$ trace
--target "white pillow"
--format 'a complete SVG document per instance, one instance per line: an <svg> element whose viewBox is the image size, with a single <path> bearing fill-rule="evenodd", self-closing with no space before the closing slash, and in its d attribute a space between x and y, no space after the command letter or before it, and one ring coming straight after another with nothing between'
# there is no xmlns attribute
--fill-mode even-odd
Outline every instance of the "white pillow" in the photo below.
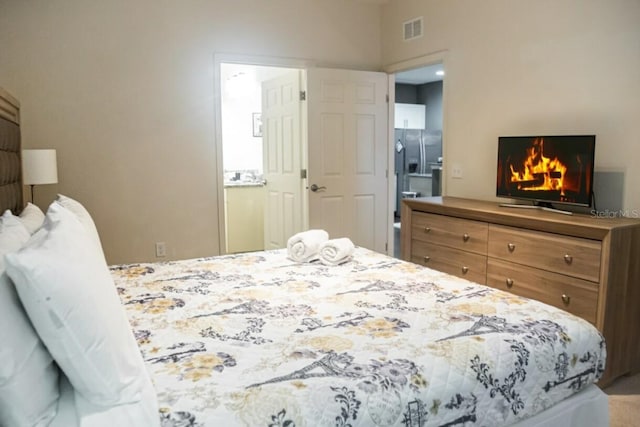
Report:
<svg viewBox="0 0 640 427"><path fill-rule="evenodd" d="M142 389L142 399L138 402L107 407L94 405L84 399L79 393L75 392L65 376L61 374L60 383L60 398L58 406L58 415L48 427L111 427L116 426L121 427L160 427L160 415L157 403L156 392L149 378Z"/></svg>
<svg viewBox="0 0 640 427"><path fill-rule="evenodd" d="M17 295L13 284L5 272L4 255L17 250L29 239L30 235L23 223L8 210L0 219L0 426L36 426L47 425L56 414L59 393L58 388L58 369L49 353L34 330Z"/></svg>
<svg viewBox="0 0 640 427"><path fill-rule="evenodd" d="M59 194L55 200L70 211L74 213L83 225L90 233L91 237L99 248L104 257L101 241L95 223L86 208L79 202L69 197Z"/></svg>
<svg viewBox="0 0 640 427"><path fill-rule="evenodd" d="M49 208L42 228L36 232L20 251L6 256L7 272L14 282L21 300L37 332L77 392L94 404L104 406L140 401L142 387L148 376L141 355L104 258L87 231L74 214L57 202L53 202Z"/></svg>
<svg viewBox="0 0 640 427"><path fill-rule="evenodd" d="M37 206L29 202L20 214L19 217L22 222L29 232L31 235L42 226L45 216L41 209Z"/></svg>
<svg viewBox="0 0 640 427"><path fill-rule="evenodd" d="M75 409L78 419L78 427L111 427L116 426L139 427L160 427L160 414L157 402L156 392L150 379L148 377L142 389L142 397L139 402L111 406L107 407L94 405L87 401L80 395L76 393L75 398Z"/></svg>

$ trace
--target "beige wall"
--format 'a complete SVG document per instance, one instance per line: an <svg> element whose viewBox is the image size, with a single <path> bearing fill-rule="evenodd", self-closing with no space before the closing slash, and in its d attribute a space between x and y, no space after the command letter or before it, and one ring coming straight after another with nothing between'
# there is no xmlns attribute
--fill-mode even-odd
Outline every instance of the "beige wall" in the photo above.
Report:
<svg viewBox="0 0 640 427"><path fill-rule="evenodd" d="M640 192L637 187L640 175L640 101L640 2L636 0L445 0L392 0L383 9L383 63L389 65L445 50L444 138L447 173L453 164L461 165L463 172L463 179L446 178L446 186L448 195L494 199L497 136L511 134L545 134L596 133L596 170L621 170L625 172L624 209L640 211ZM402 42L401 22L424 15L425 37L409 42Z"/></svg>
<svg viewBox="0 0 640 427"><path fill-rule="evenodd" d="M59 185L36 187L36 202L45 209L57 191L79 200L93 213L109 263L154 260L154 241L166 241L169 259L218 254L218 208L214 113L213 54L228 53L309 59L323 65L379 70L381 63L380 6L374 2L335 0L192 0L182 1L122 0L102 1L68 0L36 1L0 0L0 84L22 101L23 145L27 148L57 148L58 154Z"/></svg>

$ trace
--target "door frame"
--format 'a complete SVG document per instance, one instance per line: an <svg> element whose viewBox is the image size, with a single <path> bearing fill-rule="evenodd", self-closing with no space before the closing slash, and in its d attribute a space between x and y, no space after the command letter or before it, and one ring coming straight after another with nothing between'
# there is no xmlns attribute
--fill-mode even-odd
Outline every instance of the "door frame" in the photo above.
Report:
<svg viewBox="0 0 640 427"><path fill-rule="evenodd" d="M214 137L218 186L216 194L216 202L218 206L218 254L225 254L226 233L225 228L226 221L224 209L224 172L222 140L221 89L221 63L228 63L261 66L269 66L287 68L297 68L303 70L318 66L315 60L307 59L228 53L214 53L213 57L214 111ZM445 61L446 51L436 53L389 65L382 70L388 74L388 92L389 96L388 109L388 159L387 178L388 215L387 254L394 255L394 243L393 214L395 195L395 188L391 175L394 169L393 155L394 145L393 125L394 119L394 108L390 107L395 104L395 73L413 68L440 63L446 68ZM301 124L303 135L307 135L307 123L306 104L304 104ZM443 84L443 156L446 160L444 150L445 106L445 93ZM307 144L305 140L302 152L303 164L307 164ZM308 225L308 203L305 202L303 216ZM306 88L306 77L304 73L302 84ZM443 195L445 190L444 178L443 180Z"/></svg>
<svg viewBox="0 0 640 427"><path fill-rule="evenodd" d="M387 65L384 69L389 75L394 77L394 93L393 98L390 94L390 111L394 110L391 105L395 105L395 73L423 67L441 63L445 72L445 76L443 80L442 111L443 116L442 123L442 140L443 160L441 181L442 187L442 195L446 196L446 182L448 158L448 154L446 141L447 131L447 120L448 114L446 114L448 102L447 80L447 76L449 68L448 63L448 50L442 50L414 58ZM394 136L392 123L394 118L393 113L390 113L390 133L389 140L391 141L390 145L393 145ZM394 171L392 163L390 171ZM394 194L395 190L390 192Z"/></svg>
<svg viewBox="0 0 640 427"><path fill-rule="evenodd" d="M226 254L226 236L225 227L226 221L224 207L224 177L222 125L222 117L221 110L222 106L221 67L221 63L229 63L259 66L267 66L287 68L297 68L303 70L315 66L315 62L310 60L290 58L283 58L266 56L228 53L214 53L213 58L214 65L213 76L213 89L214 97L213 101L214 113L214 138L216 157L216 163L218 187L216 194L216 201L218 208L218 254ZM306 141L303 145L303 160L306 160ZM306 119L303 119L301 125L306 133ZM306 216L306 210L302 214Z"/></svg>

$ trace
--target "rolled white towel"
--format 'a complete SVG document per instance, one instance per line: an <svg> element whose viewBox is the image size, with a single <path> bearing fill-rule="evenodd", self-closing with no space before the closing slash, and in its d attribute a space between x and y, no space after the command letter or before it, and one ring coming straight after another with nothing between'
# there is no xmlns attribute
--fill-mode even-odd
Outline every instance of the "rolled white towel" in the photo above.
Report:
<svg viewBox="0 0 640 427"><path fill-rule="evenodd" d="M292 260L298 262L308 262L316 260L320 257L318 253L321 245L328 240L328 234L325 230L317 229L297 233L288 239L287 246L288 257Z"/></svg>
<svg viewBox="0 0 640 427"><path fill-rule="evenodd" d="M319 250L320 262L325 265L329 265L333 266L341 264L350 260L352 257L355 247L353 243L350 239L345 237L345 238L332 239L327 241L322 244Z"/></svg>

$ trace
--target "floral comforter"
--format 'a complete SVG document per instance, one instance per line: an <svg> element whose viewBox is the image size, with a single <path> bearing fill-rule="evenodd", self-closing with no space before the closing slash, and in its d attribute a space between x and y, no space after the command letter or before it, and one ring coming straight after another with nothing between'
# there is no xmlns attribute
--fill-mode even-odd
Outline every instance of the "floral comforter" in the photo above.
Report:
<svg viewBox="0 0 640 427"><path fill-rule="evenodd" d="M604 370L605 348L602 336L589 323L558 309L360 248L351 262L329 268L318 263L298 264L286 259L286 251L280 250L162 263L112 266L118 290L157 390L163 426L472 426L507 425L539 412L596 381Z"/></svg>

